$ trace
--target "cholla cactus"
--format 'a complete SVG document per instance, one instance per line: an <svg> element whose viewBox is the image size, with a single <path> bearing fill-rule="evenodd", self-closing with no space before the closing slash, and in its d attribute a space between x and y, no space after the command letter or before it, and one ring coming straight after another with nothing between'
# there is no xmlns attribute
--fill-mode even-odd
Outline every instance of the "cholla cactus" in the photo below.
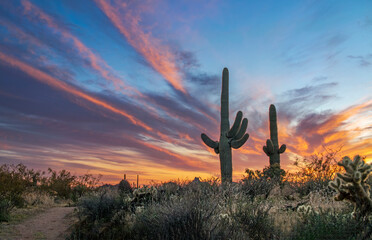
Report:
<svg viewBox="0 0 372 240"><path fill-rule="evenodd" d="M145 194L148 194L154 197L155 196L157 195L157 190L156 188L152 186L150 187L144 186L143 188L139 188L134 190L133 192L133 196L136 197L138 197Z"/></svg>
<svg viewBox="0 0 372 240"><path fill-rule="evenodd" d="M232 182L232 155L231 148L237 149L241 147L247 140L250 136L246 132L248 121L245 117L242 121L242 111L238 111L233 125L230 130L229 115L229 73L227 68L224 68L223 71L222 82L221 105L221 114L220 137L220 141L214 141L207 136L206 134L202 133L201 137L204 143L209 147L214 149L215 153L220 155L221 176L222 182Z"/></svg>
<svg viewBox="0 0 372 240"><path fill-rule="evenodd" d="M297 208L297 212L302 214L305 215L309 214L313 212L312 207L309 205L302 205Z"/></svg>
<svg viewBox="0 0 372 240"><path fill-rule="evenodd" d="M346 156L337 164L341 166L345 169L346 173L337 173L335 180L330 182L329 186L339 192L335 199L337 201L348 200L354 204L354 214L361 217L366 216L372 213L372 200L370 194L370 186L366 182L367 179L372 170L372 164L366 164L362 158L358 155L356 155L353 160Z"/></svg>
<svg viewBox="0 0 372 240"><path fill-rule="evenodd" d="M157 198L157 194L158 192L156 188L152 186L150 187L144 186L143 188L139 188L134 190L133 193L133 198L132 203L145 203L150 202L156 199Z"/></svg>

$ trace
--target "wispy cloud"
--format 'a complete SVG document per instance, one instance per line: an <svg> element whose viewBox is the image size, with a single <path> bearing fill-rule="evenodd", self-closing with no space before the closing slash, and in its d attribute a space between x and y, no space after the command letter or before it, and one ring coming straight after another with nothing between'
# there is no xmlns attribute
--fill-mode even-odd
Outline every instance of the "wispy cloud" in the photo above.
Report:
<svg viewBox="0 0 372 240"><path fill-rule="evenodd" d="M53 77L18 60L12 57L6 55L0 52L0 59L5 62L21 70L38 80L55 88L62 90L75 96L83 99L116 113L125 117L132 123L135 125L142 127L150 132L153 129L147 125L133 116L124 111L125 110L118 109L103 101L99 99L93 97L81 91L76 88L61 81Z"/></svg>
<svg viewBox="0 0 372 240"><path fill-rule="evenodd" d="M110 20L113 24L127 40L146 60L152 67L168 81L170 85L181 92L186 93L186 90L182 81L182 76L181 76L178 68L175 63L177 58L167 46L162 44L160 40L152 36L150 32L146 32L141 28L140 23L141 19L138 10L140 6L131 6L131 3L116 4L115 6L111 5L109 2L101 0L96 0L97 4L102 11Z"/></svg>
<svg viewBox="0 0 372 240"><path fill-rule="evenodd" d="M352 59L358 62L359 66L364 67L368 67L372 65L372 54L368 54L366 55L348 55L348 58L351 59Z"/></svg>
<svg viewBox="0 0 372 240"><path fill-rule="evenodd" d="M65 27L59 25L52 17L47 14L42 10L27 0L22 0L22 5L24 8L24 13L29 16L31 21L36 20L40 21L44 23L53 31L57 31L62 36L63 40L67 42L71 42L82 58L87 59L90 66L97 72L105 79L113 84L117 90L127 89L140 95L139 91L135 90L135 89L125 85L124 81L118 77L112 74L112 70L104 60L96 54L90 49L79 39L75 36L70 33Z"/></svg>

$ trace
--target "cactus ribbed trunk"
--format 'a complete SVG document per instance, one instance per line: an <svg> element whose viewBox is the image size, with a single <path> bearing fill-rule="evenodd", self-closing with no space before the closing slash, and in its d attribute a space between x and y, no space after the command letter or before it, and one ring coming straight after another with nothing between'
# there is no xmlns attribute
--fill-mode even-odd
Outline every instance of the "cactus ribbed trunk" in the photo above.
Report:
<svg viewBox="0 0 372 240"><path fill-rule="evenodd" d="M220 138L220 144L219 146L220 158L221 175L223 183L225 181L232 182L232 155L231 148L228 141L227 134L230 128L229 119L229 73L226 67L223 71L222 78L221 104L221 115Z"/></svg>
<svg viewBox="0 0 372 240"><path fill-rule="evenodd" d="M276 109L274 105L272 104L271 103L269 110L269 114L270 134L270 138L273 144L274 148L275 149L279 149L278 137L277 124L277 120ZM270 155L270 165L277 164L281 165L280 164L280 156L278 152L279 151L274 151L274 154Z"/></svg>
<svg viewBox="0 0 372 240"><path fill-rule="evenodd" d="M220 154L221 179L223 183L228 182L232 182L232 153L231 148L237 149L241 147L247 140L250 136L246 132L248 124L248 120L245 118L242 120L243 115L241 111L238 111L233 125L230 130L229 117L229 73L227 68L224 68L222 75L221 105L220 137L220 141L214 141L207 136L206 134L202 133L201 137L203 141L208 147L213 148L216 154Z"/></svg>

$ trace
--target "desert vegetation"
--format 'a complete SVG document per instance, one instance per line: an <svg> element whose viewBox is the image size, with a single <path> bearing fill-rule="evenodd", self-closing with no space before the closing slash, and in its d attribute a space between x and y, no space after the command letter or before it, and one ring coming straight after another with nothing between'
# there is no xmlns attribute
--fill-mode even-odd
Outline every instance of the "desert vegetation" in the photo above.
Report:
<svg viewBox="0 0 372 240"><path fill-rule="evenodd" d="M204 179L196 178L192 181L173 181L137 188L124 179L115 185L104 185L97 187L98 179L90 175L78 177L64 170L58 172L51 169L45 173L29 169L23 165L2 165L0 171L1 221L8 221L11 217L11 212L15 209L38 205L52 205L59 201L64 201L76 205L78 221L73 224L68 239L370 239L372 229L370 201L371 197L369 190L372 182L370 175L371 165L365 163L362 157L356 156L352 159L346 157L340 158L337 151L326 150L323 154L319 154L303 159L299 159L294 163L297 167L297 172L288 173L275 164L260 170L246 169L245 175L239 182L223 183L218 178Z"/></svg>
<svg viewBox="0 0 372 240"><path fill-rule="evenodd" d="M24 164L12 165L4 164L0 166L0 222L8 221L11 220L11 213L13 209L17 209L26 208L34 206L51 206L59 203L72 204L76 203L78 199L94 190L99 182L100 177L94 176L90 174L86 174L81 176L75 176L66 170L56 171L49 168L47 172L36 171L28 168Z"/></svg>
<svg viewBox="0 0 372 240"><path fill-rule="evenodd" d="M79 221L74 227L70 239L369 239L372 230L371 213L368 207L369 199L359 199L354 204L340 200L336 195L341 193L334 187L327 186L338 180L340 173L345 174L342 168L346 158L340 160L335 152L329 151L322 154L314 155L309 158L296 161L299 170L294 173L286 172L277 165L265 168L261 171L247 169L244 177L237 183L223 183L218 179L213 178L202 180L196 178L192 181L173 181L151 186L145 186L133 189L130 184L123 180L116 186L108 186L102 187L81 198L77 205ZM371 179L367 177L361 177L360 184L366 188L371 185ZM363 158L357 157L358 161L364 164L362 168L370 165L364 163ZM357 191L350 190L350 195L356 197Z"/></svg>

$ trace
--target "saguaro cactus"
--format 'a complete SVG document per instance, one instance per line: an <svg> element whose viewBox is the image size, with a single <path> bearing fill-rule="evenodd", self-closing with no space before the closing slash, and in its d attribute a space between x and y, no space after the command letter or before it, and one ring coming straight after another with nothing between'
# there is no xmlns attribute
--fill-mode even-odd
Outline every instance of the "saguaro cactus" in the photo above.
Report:
<svg viewBox="0 0 372 240"><path fill-rule="evenodd" d="M220 137L220 141L214 141L207 136L206 134L202 133L201 137L204 143L208 146L214 149L215 153L220 155L220 159L221 175L222 182L232 182L232 156L231 147L235 149L239 148L246 142L249 136L246 132L245 134L248 124L248 120L245 118L242 120L243 115L241 111L238 111L233 125L230 130L229 117L229 73L227 68L223 68L222 81L221 106L221 114Z"/></svg>
<svg viewBox="0 0 372 240"><path fill-rule="evenodd" d="M280 154L284 153L286 149L286 145L284 144L279 148L278 138L277 123L276 109L274 105L272 104L271 103L269 110L269 115L270 135L270 139L267 139L266 144L266 146L263 146L263 150L270 159L270 167L274 166L280 166Z"/></svg>
<svg viewBox="0 0 372 240"><path fill-rule="evenodd" d="M329 186L334 189L339 193L335 198L336 201L348 200L354 204L354 213L356 217L363 217L372 214L372 199L370 195L370 187L366 181L372 170L372 164L366 164L362 158L358 155L352 160L346 156L337 164L344 168L346 172L341 174L342 173L337 173L337 177L329 183Z"/></svg>

